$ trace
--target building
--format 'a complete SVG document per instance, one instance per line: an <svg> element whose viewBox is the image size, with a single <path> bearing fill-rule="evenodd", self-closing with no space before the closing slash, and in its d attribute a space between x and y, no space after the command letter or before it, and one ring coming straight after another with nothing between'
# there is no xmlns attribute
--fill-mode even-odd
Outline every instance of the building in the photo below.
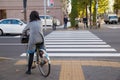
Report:
<svg viewBox="0 0 120 80"><path fill-rule="evenodd" d="M24 15L23 11L24 13L23 8L23 0L0 0L0 19L7 18L19 18L23 20L24 20ZM26 10L27 14L27 21L29 21L29 15L32 10L35 10L39 12L41 14L39 15L44 15L44 0L27 0L27 12ZM46 12L47 10L47 15L55 16L57 18L62 22L63 18L62 3L62 1L60 0L54 0L54 6L52 7L48 7L47 5L47 9ZM45 0L47 1L49 0Z"/></svg>

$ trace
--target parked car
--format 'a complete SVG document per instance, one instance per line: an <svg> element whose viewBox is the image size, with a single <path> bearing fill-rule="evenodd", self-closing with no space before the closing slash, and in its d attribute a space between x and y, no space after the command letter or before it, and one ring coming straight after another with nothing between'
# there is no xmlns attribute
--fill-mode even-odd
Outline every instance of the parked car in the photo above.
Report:
<svg viewBox="0 0 120 80"><path fill-rule="evenodd" d="M54 24L52 23L53 17L49 15L48 15L46 15L46 25L48 26L52 26ZM39 15L43 25L45 25L45 15ZM60 25L60 21L57 19L56 18L57 22L57 26Z"/></svg>
<svg viewBox="0 0 120 80"><path fill-rule="evenodd" d="M21 34L23 30L26 25L27 24L23 21L19 19L15 18L7 18L9 19L4 19L0 20L0 35L7 34L7 33L12 34Z"/></svg>

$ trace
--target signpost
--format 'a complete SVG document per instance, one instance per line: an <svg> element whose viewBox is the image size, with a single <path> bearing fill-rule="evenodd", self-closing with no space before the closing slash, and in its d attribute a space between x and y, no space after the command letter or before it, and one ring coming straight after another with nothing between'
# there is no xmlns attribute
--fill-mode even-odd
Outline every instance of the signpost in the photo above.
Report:
<svg viewBox="0 0 120 80"><path fill-rule="evenodd" d="M46 30L46 0L44 0L44 9L45 21L45 26L44 24L45 28L45 32Z"/></svg>
<svg viewBox="0 0 120 80"><path fill-rule="evenodd" d="M48 7L53 7L54 5L54 0L46 0L48 1L44 0L44 9L45 21L45 31L46 29L46 15L47 7L46 2L48 5Z"/></svg>

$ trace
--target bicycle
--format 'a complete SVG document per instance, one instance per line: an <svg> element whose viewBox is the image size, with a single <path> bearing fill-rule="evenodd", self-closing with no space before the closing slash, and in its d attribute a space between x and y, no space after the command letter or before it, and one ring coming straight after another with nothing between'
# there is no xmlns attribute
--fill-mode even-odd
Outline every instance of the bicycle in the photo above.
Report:
<svg viewBox="0 0 120 80"><path fill-rule="evenodd" d="M40 48L41 43L37 43L36 46L36 60L35 61L38 66L39 70L44 77L45 77L49 76L51 68L51 64L50 59L48 55L45 50L41 49ZM28 43L28 39L30 39L25 35L24 34L21 38L21 43ZM27 56L28 58L28 54L26 54ZM25 36L25 37L24 38L24 36ZM43 40L44 40L44 39L43 38ZM45 54L42 54L43 53Z"/></svg>
<svg viewBox="0 0 120 80"><path fill-rule="evenodd" d="M45 77L49 76L51 68L51 64L50 59L48 55L45 51L46 50L40 49L39 50L40 44L39 42L37 45L36 43L36 63L38 67L39 70L44 77ZM44 53L44 54L43 55L43 53Z"/></svg>
<svg viewBox="0 0 120 80"><path fill-rule="evenodd" d="M36 50L35 54L37 54L33 57L35 58L32 64L32 66L33 64L32 69L36 68L36 64L37 65L39 70L44 77L45 77L49 76L51 69L51 62L49 57L45 50L41 49L40 48L40 43L39 43L37 44L36 45ZM28 55L29 56L26 52L26 55L27 57L26 57L28 61ZM43 55L43 53L44 53L44 54Z"/></svg>

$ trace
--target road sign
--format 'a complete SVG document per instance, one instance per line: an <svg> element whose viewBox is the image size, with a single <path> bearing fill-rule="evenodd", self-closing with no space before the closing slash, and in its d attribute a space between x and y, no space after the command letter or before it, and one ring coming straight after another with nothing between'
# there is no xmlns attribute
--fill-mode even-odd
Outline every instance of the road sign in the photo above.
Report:
<svg viewBox="0 0 120 80"><path fill-rule="evenodd" d="M54 0L48 0L48 5L49 7L53 7L54 5Z"/></svg>

